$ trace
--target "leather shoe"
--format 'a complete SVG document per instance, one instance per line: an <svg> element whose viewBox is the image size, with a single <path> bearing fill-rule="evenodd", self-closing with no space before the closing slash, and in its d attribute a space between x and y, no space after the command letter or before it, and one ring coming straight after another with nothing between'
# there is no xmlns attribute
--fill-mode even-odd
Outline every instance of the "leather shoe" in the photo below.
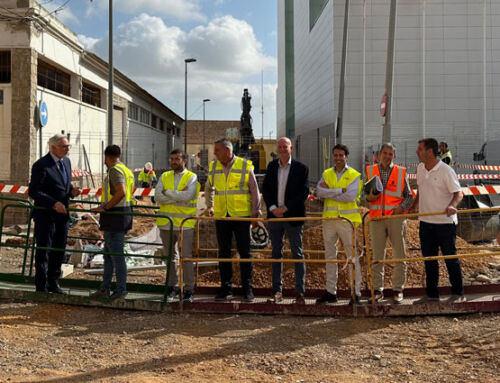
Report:
<svg viewBox="0 0 500 383"><path fill-rule="evenodd" d="M273 296L267 300L267 303L272 303L277 304L275 303L280 303L283 301L283 297L282 292L278 291L276 292L274 292Z"/></svg>
<svg viewBox="0 0 500 383"><path fill-rule="evenodd" d="M404 296L402 291L394 291L393 301L397 304L401 304L403 301Z"/></svg>
<svg viewBox="0 0 500 383"><path fill-rule="evenodd" d="M323 294L324 295L316 300L316 304L323 304L330 303L334 303L338 301L337 295L331 293L327 291Z"/></svg>
<svg viewBox="0 0 500 383"><path fill-rule="evenodd" d="M247 302L253 302L254 300L254 298L253 289L250 287L246 288L245 287L244 296L244 301Z"/></svg>
<svg viewBox="0 0 500 383"><path fill-rule="evenodd" d="M304 305L306 304L304 294L302 293L298 294L297 294L295 299L293 304Z"/></svg>
<svg viewBox="0 0 500 383"><path fill-rule="evenodd" d="M49 288L48 291L49 293L62 295L66 295L66 291L65 293L59 286L57 286L53 288Z"/></svg>

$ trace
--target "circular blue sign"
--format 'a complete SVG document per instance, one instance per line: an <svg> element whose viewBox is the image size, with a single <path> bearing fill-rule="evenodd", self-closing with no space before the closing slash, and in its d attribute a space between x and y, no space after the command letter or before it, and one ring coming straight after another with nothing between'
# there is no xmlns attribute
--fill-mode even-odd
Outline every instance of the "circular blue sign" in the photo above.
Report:
<svg viewBox="0 0 500 383"><path fill-rule="evenodd" d="M41 126L44 127L47 125L48 121L48 109L47 105L45 101L41 101L39 109L39 118Z"/></svg>

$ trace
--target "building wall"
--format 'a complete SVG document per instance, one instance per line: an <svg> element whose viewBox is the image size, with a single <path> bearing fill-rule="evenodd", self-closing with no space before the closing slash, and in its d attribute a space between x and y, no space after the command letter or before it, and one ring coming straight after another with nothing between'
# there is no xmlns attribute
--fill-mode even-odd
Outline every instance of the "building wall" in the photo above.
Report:
<svg viewBox="0 0 500 383"><path fill-rule="evenodd" d="M439 0L429 1L399 0L397 9L392 116L392 140L398 148L397 153L399 162L416 162L416 141L424 135L447 141L457 161L463 163L472 162L472 152L478 151L484 139L500 139L500 108L499 97L500 75L496 69L500 55L500 3L493 1ZM333 139L333 125L337 112L345 0L329 0L315 25L309 32L309 16L308 1L295 0L294 26L295 30L295 134L301 158L312 167L321 166L310 174L320 174L330 158L324 150ZM381 145L383 121L380 116L380 101L385 89L387 42L390 0L369 0L364 10L361 1L351 1L344 110L343 142L351 148L350 163L361 169L366 154ZM279 122L283 117L283 109L277 108ZM282 67L282 56L278 56L278 68ZM282 77L278 76L278 88L282 87ZM363 22L363 11L366 15L366 29Z"/></svg>
<svg viewBox="0 0 500 383"><path fill-rule="evenodd" d="M11 51L12 84L0 84L0 89L4 89L5 104L2 108L3 119L8 118L10 123L1 126L0 136L7 136L2 141L2 151L0 159L5 159L0 166L0 182L24 185L28 183L33 162L48 151L47 141L54 134L63 132L69 134L72 145L70 157L74 169L85 169L83 144L86 150L93 173L100 173L103 168L102 146L107 144L107 64L95 55L84 51L75 34L32 0L18 1L1 4L8 7L27 7L18 11L25 14L30 6L34 17L40 17L49 21L49 25L42 30L24 22L0 20L0 49ZM183 120L151 95L120 73L116 71L113 101L114 107L114 119L113 142L122 146L122 158L130 168L141 168L145 162L153 162L156 168L165 168L168 163L168 154L172 148L180 145L180 137L175 128L181 125ZM37 85L37 69L39 59L71 75L71 91L69 97ZM128 111L131 102L154 114L166 122L162 130L129 118ZM82 81L100 88L101 105L95 106L82 102ZM38 129L37 106L42 100L47 103L49 111L49 124L42 129Z"/></svg>

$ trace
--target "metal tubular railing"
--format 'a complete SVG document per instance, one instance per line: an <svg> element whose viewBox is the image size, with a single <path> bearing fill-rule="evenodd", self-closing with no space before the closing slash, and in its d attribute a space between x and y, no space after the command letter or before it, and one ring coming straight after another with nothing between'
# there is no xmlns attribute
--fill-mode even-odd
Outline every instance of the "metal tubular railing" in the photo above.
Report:
<svg viewBox="0 0 500 383"><path fill-rule="evenodd" d="M35 250L51 250L76 253L98 254L116 256L126 256L159 259L166 261L166 277L163 298L163 303L167 303L168 289L168 283L170 275L170 265L172 260L173 246L173 221L169 216L162 214L150 214L134 212L102 212L99 214L120 215L129 215L133 217L144 217L157 218L160 216L169 220L170 228L169 234L170 242L168 254L161 256L138 254L131 253L125 254L112 252L71 249L63 249L48 247L37 247L34 239L30 247L29 242L31 235L31 218L34 210L50 210L48 209L34 206L27 200L5 197L0 197L0 200L5 200L9 201L22 202L19 204L8 204L2 207L0 214L0 247L13 248L25 248L25 253L22 268L22 276L25 276L27 257L27 252L28 248L32 248L32 254L30 262L30 277L32 274L32 269ZM2 237L5 213L8 208L27 209L30 211L27 231L26 235L21 236L26 237L26 241L25 245L19 245L4 243L2 241ZM94 241L98 241L102 238L76 236L70 236L67 238L80 239ZM68 208L67 212L92 213L91 209L82 209ZM132 241L129 240L125 243L142 244L153 245L148 242ZM88 204L88 201L83 202Z"/></svg>
<svg viewBox="0 0 500 383"><path fill-rule="evenodd" d="M179 240L179 250L180 248L179 261L178 276L180 295L180 309L182 312L183 304L183 263L214 262L249 263L303 263L320 264L335 263L339 264L344 263L348 263L352 265L351 276L349 279L351 286L351 297L355 299L355 293L354 289L355 281L354 257L356 256L356 233L355 226L349 219L342 217L307 217L285 218L274 218L270 219L264 218L214 217L200 216L187 217L181 222ZM271 222L324 221L342 221L346 222L351 226L352 240L352 258L347 260L339 259L332 260L328 259L260 259L250 258L246 259L238 258L227 258L229 259L198 257L184 258L182 253L183 245L183 233L184 223L190 220L197 220L198 229L200 221L228 221L261 222L267 223ZM199 241L196 245L199 246Z"/></svg>
<svg viewBox="0 0 500 383"><path fill-rule="evenodd" d="M442 260L451 259L488 257L493 256L500 255L500 251L494 251L487 253L474 253L450 255L444 255L425 257L407 257L400 259L387 259L374 261L372 258L373 253L372 248L370 230L370 222L392 219L403 219L423 217L434 216L442 216L446 214L443 212L434 212L430 213L414 213L375 217L368 217L364 222L364 234L366 242L366 254L367 268L369 279L369 283L371 299L372 304L375 304L375 295L373 283L373 279L372 266L379 263L383 264L387 264L409 262L422 262L434 260ZM465 214L489 212L500 212L500 207L488 208L466 209L458 210L456 214Z"/></svg>

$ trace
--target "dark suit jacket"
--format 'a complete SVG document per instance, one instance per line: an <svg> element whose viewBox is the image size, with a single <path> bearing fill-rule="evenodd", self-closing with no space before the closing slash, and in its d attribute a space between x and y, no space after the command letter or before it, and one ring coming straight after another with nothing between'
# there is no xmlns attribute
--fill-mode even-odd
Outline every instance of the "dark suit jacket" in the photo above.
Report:
<svg viewBox="0 0 500 383"><path fill-rule="evenodd" d="M292 158L290 170L285 191L285 205L288 210L283 217L305 217L305 201L309 194L308 166ZM266 205L268 218L277 218L268 209L273 205L278 206L278 177L279 159L269 162L263 184L263 195ZM303 222L291 223L297 225L303 224Z"/></svg>
<svg viewBox="0 0 500 383"><path fill-rule="evenodd" d="M32 167L31 178L29 185L29 196L35 201L35 206L44 207L50 209L49 211L36 209L33 215L35 219L44 218L50 218L67 219L68 217L55 212L52 208L56 202L61 202L67 207L71 196L71 192L73 188L71 184L71 162L67 157L63 158L63 162L67 176L67 183L64 184L62 175L59 170L57 165L49 153L34 163Z"/></svg>

